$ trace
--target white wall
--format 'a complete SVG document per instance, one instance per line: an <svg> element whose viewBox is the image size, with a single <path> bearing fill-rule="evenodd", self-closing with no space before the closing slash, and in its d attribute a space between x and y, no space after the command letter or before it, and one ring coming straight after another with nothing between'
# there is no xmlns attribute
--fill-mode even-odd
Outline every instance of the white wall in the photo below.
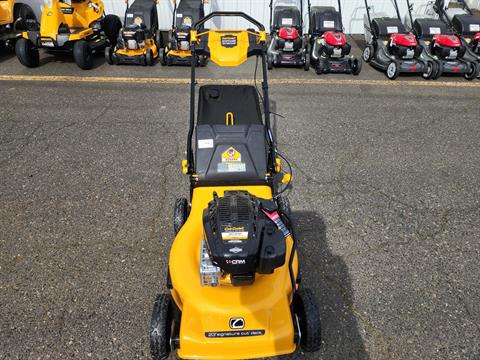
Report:
<svg viewBox="0 0 480 360"><path fill-rule="evenodd" d="M227 11L242 11L250 15L265 25L268 31L269 15L269 0L209 0L209 2L205 7L206 14L212 11L224 10ZM342 0L343 20L346 33L363 33L363 18L365 11L364 0ZM159 0L158 10L160 27L165 30L171 28L173 4L171 0ZM381 12L393 16L395 15L393 0L369 0L369 4L374 12ZM124 0L104 0L107 14L112 13L119 15L123 20L123 16L125 9L125 4ZM250 27L243 21L231 18L231 19L216 20L213 25L207 23L207 27L238 28ZM311 0L312 6L318 5L327 6L336 6L338 0ZM420 13L429 0L411 0L415 8L415 12ZM402 19L404 19L407 14L406 0L397 0L400 8ZM466 0L473 8L480 8L480 0ZM280 2L284 3L299 2L294 0L283 0ZM304 19L308 22L305 9Z"/></svg>

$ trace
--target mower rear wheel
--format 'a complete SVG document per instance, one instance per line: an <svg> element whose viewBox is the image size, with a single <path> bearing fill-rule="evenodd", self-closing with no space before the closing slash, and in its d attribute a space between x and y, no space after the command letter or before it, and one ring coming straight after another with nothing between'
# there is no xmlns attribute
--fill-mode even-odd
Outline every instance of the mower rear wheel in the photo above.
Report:
<svg viewBox="0 0 480 360"><path fill-rule="evenodd" d="M33 42L27 39L21 38L16 42L15 46L15 50L17 57L21 64L27 67L31 68L38 67L40 62L39 51L34 46Z"/></svg>
<svg viewBox="0 0 480 360"><path fill-rule="evenodd" d="M305 288L301 288L294 294L293 303L293 310L299 321L301 336L300 341L300 345L303 351L308 352L314 352L319 350L321 346L321 329L319 308L313 292L309 289Z"/></svg>
<svg viewBox="0 0 480 360"><path fill-rule="evenodd" d="M148 49L147 48L145 57L146 61L146 65L151 66L155 65L154 64L153 51L150 49Z"/></svg>
<svg viewBox="0 0 480 360"><path fill-rule="evenodd" d="M309 71L311 64L311 57L310 53L307 53L305 56L305 60L304 69L305 71Z"/></svg>
<svg viewBox="0 0 480 360"><path fill-rule="evenodd" d="M437 67L435 62L431 61L427 61L427 66L426 71L422 73L422 77L425 79L435 79L435 76L437 72Z"/></svg>
<svg viewBox="0 0 480 360"><path fill-rule="evenodd" d="M173 217L174 224L174 228L175 234L179 234L178 233L186 221L188 217L190 210L190 208L188 202L186 198L178 198L180 199L176 199L174 210L174 219Z"/></svg>
<svg viewBox="0 0 480 360"><path fill-rule="evenodd" d="M113 49L111 47L107 46L105 49L105 60L109 65L113 65L112 55L113 53Z"/></svg>
<svg viewBox="0 0 480 360"><path fill-rule="evenodd" d="M386 75L390 80L394 80L399 76L400 70L400 65L398 61L396 60L392 60L387 67L386 71Z"/></svg>
<svg viewBox="0 0 480 360"><path fill-rule="evenodd" d="M84 40L80 40L74 43L73 52L74 59L76 63L80 68L84 70L90 70L93 66L93 57L92 50L88 42Z"/></svg>
<svg viewBox="0 0 480 360"><path fill-rule="evenodd" d="M374 53L374 49L373 45L369 44L368 43L364 50L362 56L363 61L368 62L366 63L370 62L373 57Z"/></svg>
<svg viewBox="0 0 480 360"><path fill-rule="evenodd" d="M273 61L271 56L267 55L267 64L268 70L272 70L273 68Z"/></svg>
<svg viewBox="0 0 480 360"><path fill-rule="evenodd" d="M350 60L350 64L351 70L353 75L358 76L360 73L362 69L362 60L354 57L351 59Z"/></svg>
<svg viewBox="0 0 480 360"><path fill-rule="evenodd" d="M277 204L277 205L280 211L289 217L291 216L291 212L290 203L288 198L280 195L276 198Z"/></svg>
<svg viewBox="0 0 480 360"><path fill-rule="evenodd" d="M159 294L155 301L152 313L150 328L150 347L151 355L154 360L163 360L168 358L171 350L170 340L171 336L172 324L174 317L173 311L176 306L173 302L169 294Z"/></svg>
<svg viewBox="0 0 480 360"><path fill-rule="evenodd" d="M168 65L167 64L166 59L165 52L164 48L159 48L159 61L162 66Z"/></svg>
<svg viewBox="0 0 480 360"><path fill-rule="evenodd" d="M470 62L469 71L465 73L464 74L464 78L470 81L478 77L479 73L479 68L477 64L473 62Z"/></svg>
<svg viewBox="0 0 480 360"><path fill-rule="evenodd" d="M200 67L205 67L207 64L208 60L207 56L201 55L199 58L199 63Z"/></svg>

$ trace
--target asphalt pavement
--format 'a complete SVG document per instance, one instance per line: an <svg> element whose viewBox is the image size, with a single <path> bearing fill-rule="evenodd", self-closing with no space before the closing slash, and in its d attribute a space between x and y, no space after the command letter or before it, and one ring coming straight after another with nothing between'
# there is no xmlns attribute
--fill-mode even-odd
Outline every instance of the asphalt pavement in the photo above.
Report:
<svg viewBox="0 0 480 360"><path fill-rule="evenodd" d="M480 175L479 118L480 82L449 77L438 82L402 77L400 82L387 82L384 74L365 65L359 77L344 75L317 75L297 69L273 69L271 97L275 113L274 126L280 150L294 165L294 186L289 195L297 225L303 268L303 285L312 288L319 300L323 326L323 349L317 354L298 353L288 359L480 359ZM188 195L188 182L179 168L185 152L189 103L188 68L107 66L100 57L94 70L82 72L67 57L58 62L44 56L41 67L32 70L21 67L12 55L0 55L0 155L0 358L5 359L128 359L149 357L148 328L154 296L164 290L169 248L173 240L172 212L175 198ZM199 70L200 79L252 79L254 61L239 69L219 68L212 64ZM171 79L164 83L141 82L137 78ZM310 79L325 79L325 83L311 83ZM108 81L108 77L121 77L123 81ZM93 81L80 81L89 76L98 77Z"/></svg>

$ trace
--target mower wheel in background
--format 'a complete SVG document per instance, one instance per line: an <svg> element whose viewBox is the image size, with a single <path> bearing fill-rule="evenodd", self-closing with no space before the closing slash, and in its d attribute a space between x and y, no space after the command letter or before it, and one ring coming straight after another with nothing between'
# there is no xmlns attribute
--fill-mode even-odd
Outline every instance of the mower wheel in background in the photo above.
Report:
<svg viewBox="0 0 480 360"><path fill-rule="evenodd" d="M311 57L310 53L307 53L305 56L305 60L304 69L305 71L309 71L311 63Z"/></svg>
<svg viewBox="0 0 480 360"><path fill-rule="evenodd" d="M273 68L273 61L271 56L269 55L267 55L267 66L268 70L272 70Z"/></svg>
<svg viewBox="0 0 480 360"><path fill-rule="evenodd" d="M470 81L478 77L480 69L476 63L474 62L470 62L469 65L469 71L464 74L464 78Z"/></svg>
<svg viewBox="0 0 480 360"><path fill-rule="evenodd" d="M435 62L431 61L427 61L427 66L426 71L422 73L422 77L425 79L435 79L435 77L437 73L437 65Z"/></svg>
<svg viewBox="0 0 480 360"><path fill-rule="evenodd" d="M174 225L174 229L176 235L180 230L186 221L188 217L190 210L188 202L186 198L178 198L180 199L176 199L175 203L174 212L174 219L173 217Z"/></svg>
<svg viewBox="0 0 480 360"><path fill-rule="evenodd" d="M73 55L76 63L80 68L84 70L90 70L93 66L93 55L92 50L88 42L84 40L79 40L74 43L73 50Z"/></svg>
<svg viewBox="0 0 480 360"><path fill-rule="evenodd" d="M154 305L151 318L150 331L150 348L152 359L157 360L162 360L167 359L171 351L170 342L172 322L173 321L172 310L174 306L173 302L169 294L159 294L156 299Z"/></svg>
<svg viewBox="0 0 480 360"><path fill-rule="evenodd" d="M120 29L122 28L122 23L119 17L115 15L111 14L105 16L102 23L102 29L106 36L108 40L110 45L113 47L116 43Z"/></svg>
<svg viewBox="0 0 480 360"><path fill-rule="evenodd" d="M146 65L151 66L155 65L154 64L153 52L149 47L146 51L145 59L146 63Z"/></svg>
<svg viewBox="0 0 480 360"><path fill-rule="evenodd" d="M113 49L109 46L108 45L105 49L105 60L109 65L113 65L112 55L113 53Z"/></svg>
<svg viewBox="0 0 480 360"><path fill-rule="evenodd" d="M164 48L159 48L159 61L162 66L166 66L167 64L166 59L165 52Z"/></svg>
<svg viewBox="0 0 480 360"><path fill-rule="evenodd" d="M374 55L374 49L373 45L369 44L368 43L364 50L362 56L363 61L368 62L366 63L370 62Z"/></svg>
<svg viewBox="0 0 480 360"><path fill-rule="evenodd" d="M38 67L40 62L39 51L34 46L33 42L27 39L21 38L16 42L15 46L15 50L17 57L21 64L27 67L31 68Z"/></svg>
<svg viewBox="0 0 480 360"><path fill-rule="evenodd" d="M315 69L316 74L319 75L324 74L322 73L327 72L323 70L328 68L328 64L326 64L326 61L322 59L318 59Z"/></svg>
<svg viewBox="0 0 480 360"><path fill-rule="evenodd" d="M207 56L201 55L199 58L199 63L200 67L204 67L206 66L208 62L208 58Z"/></svg>
<svg viewBox="0 0 480 360"><path fill-rule="evenodd" d="M295 314L298 318L300 327L301 334L300 345L303 351L308 352L314 352L319 350L321 346L321 329L319 308L313 292L309 289L305 288L301 288L294 294L293 303L293 309Z"/></svg>
<svg viewBox="0 0 480 360"><path fill-rule="evenodd" d="M276 198L277 205L280 211L289 217L291 216L291 212L290 203L288 198L281 195Z"/></svg>
<svg viewBox="0 0 480 360"><path fill-rule="evenodd" d="M391 80L395 80L398 76L400 73L400 65L398 61L396 60L392 60L387 67L386 72L386 76Z"/></svg>
<svg viewBox="0 0 480 360"><path fill-rule="evenodd" d="M351 71L354 76L358 76L360 73L362 69L362 60L354 57L353 56L350 60L350 65Z"/></svg>
<svg viewBox="0 0 480 360"><path fill-rule="evenodd" d="M436 64L436 71L432 79L436 80L440 78L441 77L443 73L443 69L441 65L441 64L437 63L439 64Z"/></svg>

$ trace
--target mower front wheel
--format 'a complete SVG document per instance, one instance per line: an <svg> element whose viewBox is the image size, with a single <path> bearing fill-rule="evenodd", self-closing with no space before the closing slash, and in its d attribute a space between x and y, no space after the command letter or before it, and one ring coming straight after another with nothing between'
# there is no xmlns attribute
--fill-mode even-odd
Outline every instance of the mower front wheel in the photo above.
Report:
<svg viewBox="0 0 480 360"><path fill-rule="evenodd" d="M150 328L150 348L152 359L157 360L162 360L167 359L172 349L170 344L172 325L173 320L174 322L173 310L176 306L173 302L169 294L159 294L155 301L152 313Z"/></svg>
<svg viewBox="0 0 480 360"><path fill-rule="evenodd" d="M21 64L27 67L32 68L38 67L40 62L39 51L34 46L33 42L27 39L21 38L16 42L15 46L15 50L17 57Z"/></svg>
<svg viewBox="0 0 480 360"><path fill-rule="evenodd" d="M153 51L151 49L147 49L146 52L145 58L146 62L146 65L151 66L155 65L154 64L154 60Z"/></svg>
<svg viewBox="0 0 480 360"><path fill-rule="evenodd" d="M354 57L350 60L351 71L354 76L358 76L360 73L362 69L362 60Z"/></svg>
<svg viewBox="0 0 480 360"><path fill-rule="evenodd" d="M305 288L301 288L294 294L293 303L293 307L294 313L298 320L300 328L300 345L303 351L308 352L314 352L319 350L321 346L321 328L319 308L313 292L309 289Z"/></svg>
<svg viewBox="0 0 480 360"><path fill-rule="evenodd" d="M188 217L190 208L188 202L186 198L178 198L180 199L176 199L174 210L174 228L175 234L179 234L178 233L186 221Z"/></svg>
<svg viewBox="0 0 480 360"><path fill-rule="evenodd" d="M427 61L426 70L426 71L422 73L422 77L427 80L430 79L436 79L438 68L436 63L432 61Z"/></svg>
<svg viewBox="0 0 480 360"><path fill-rule="evenodd" d="M84 70L90 70L93 66L93 55L92 50L88 42L84 40L80 40L74 43L73 52L74 59L76 63L80 68Z"/></svg>
<svg viewBox="0 0 480 360"><path fill-rule="evenodd" d="M470 62L469 65L469 71L468 71L464 74L464 78L470 81L478 77L480 69L476 63L472 62Z"/></svg>
<svg viewBox="0 0 480 360"><path fill-rule="evenodd" d="M109 65L113 65L112 55L113 53L113 49L111 47L107 46L105 49L105 60Z"/></svg>
<svg viewBox="0 0 480 360"><path fill-rule="evenodd" d="M307 53L305 56L304 70L307 71L309 71L311 64L311 57L310 53Z"/></svg>
<svg viewBox="0 0 480 360"><path fill-rule="evenodd" d="M267 66L268 70L272 70L273 68L273 61L271 56L269 55L267 55Z"/></svg>
<svg viewBox="0 0 480 360"><path fill-rule="evenodd" d="M400 65L398 61L396 60L392 60L387 67L386 71L386 75L390 80L394 80L399 76L400 72Z"/></svg>

